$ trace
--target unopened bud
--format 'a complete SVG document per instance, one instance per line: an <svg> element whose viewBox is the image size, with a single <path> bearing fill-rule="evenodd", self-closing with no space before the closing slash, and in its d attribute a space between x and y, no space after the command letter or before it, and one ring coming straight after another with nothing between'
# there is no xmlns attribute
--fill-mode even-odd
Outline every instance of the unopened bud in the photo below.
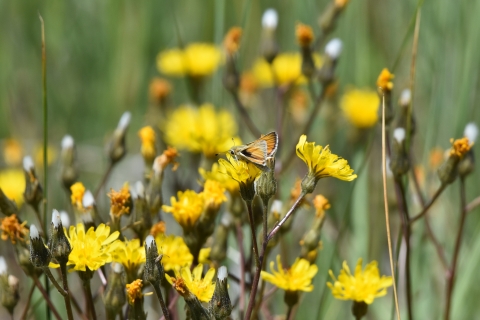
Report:
<svg viewBox="0 0 480 320"><path fill-rule="evenodd" d="M279 51L278 45L276 40L275 33L278 22L278 15L275 9L267 9L263 15L262 20L263 32L261 46L261 52L263 56L268 63L272 63Z"/></svg>
<svg viewBox="0 0 480 320"><path fill-rule="evenodd" d="M19 289L19 279L12 275L8 275L6 272L0 275L0 288L2 292L1 299L2 306L4 306L9 312L13 320L13 315L14 309L18 302L20 298Z"/></svg>
<svg viewBox="0 0 480 320"><path fill-rule="evenodd" d="M63 185L68 191L70 188L77 180L78 176L78 171L75 164L75 160L76 156L75 151L75 146L74 139L69 135L65 135L62 140L61 145L61 161L60 159L61 167L61 174L60 174Z"/></svg>
<svg viewBox="0 0 480 320"><path fill-rule="evenodd" d="M0 212L1 212L6 216L10 216L13 214L17 214L18 212L18 208L15 202L7 197L4 193L2 189L0 187Z"/></svg>
<svg viewBox="0 0 480 320"><path fill-rule="evenodd" d="M125 156L126 152L126 145L125 138L126 134L131 118L131 112L125 112L122 116L115 131L114 132L109 144L108 145L108 153L112 164L117 162Z"/></svg>
<svg viewBox="0 0 480 320"><path fill-rule="evenodd" d="M277 188L277 182L274 175L275 171L275 157L271 157L267 159L267 166L270 170L263 171L255 183L255 189L257 194L262 200L264 205L267 206L270 198L271 198L276 194Z"/></svg>
<svg viewBox="0 0 480 320"><path fill-rule="evenodd" d="M230 315L233 308L229 295L228 290L228 274L226 266L221 266L217 272L217 278L215 286L215 290L213 295L209 303L209 310L216 320L222 320L226 318Z"/></svg>
<svg viewBox="0 0 480 320"><path fill-rule="evenodd" d="M122 309L126 302L125 288L125 284L123 278L122 266L120 263L112 262L112 268L108 281L108 285L105 294L105 298L104 300L106 309L108 314L112 316L112 320L118 314L118 310Z"/></svg>
<svg viewBox="0 0 480 320"><path fill-rule="evenodd" d="M68 240L65 234L61 219L60 213L54 209L52 215L51 234L48 247L49 247L53 259L54 259L61 264L66 264L68 261L69 255L72 249Z"/></svg>
<svg viewBox="0 0 480 320"><path fill-rule="evenodd" d="M26 184L24 194L25 201L34 208L38 208L38 207L43 199L43 191L39 181L36 175L34 166L32 158L27 156L23 161L24 169Z"/></svg>
<svg viewBox="0 0 480 320"><path fill-rule="evenodd" d="M161 265L161 260L162 256L159 255L157 247L156 242L153 236L150 235L146 237L145 243L145 247L146 259L144 271L144 279L149 282L153 285L160 285L164 277L164 271L162 263Z"/></svg>
<svg viewBox="0 0 480 320"><path fill-rule="evenodd" d="M342 47L342 43L340 39L337 38L330 40L327 44L325 48L325 61L319 71L319 81L325 86L327 86L335 80L335 71L338 59L341 53Z"/></svg>
<svg viewBox="0 0 480 320"><path fill-rule="evenodd" d="M42 268L47 267L50 262L52 257L50 251L45 245L42 238L40 236L38 230L35 225L32 224L30 227L30 260L36 268Z"/></svg>
<svg viewBox="0 0 480 320"><path fill-rule="evenodd" d="M394 175L398 178L407 173L410 167L408 153L405 146L405 128L396 128L393 133L393 146L389 166Z"/></svg>

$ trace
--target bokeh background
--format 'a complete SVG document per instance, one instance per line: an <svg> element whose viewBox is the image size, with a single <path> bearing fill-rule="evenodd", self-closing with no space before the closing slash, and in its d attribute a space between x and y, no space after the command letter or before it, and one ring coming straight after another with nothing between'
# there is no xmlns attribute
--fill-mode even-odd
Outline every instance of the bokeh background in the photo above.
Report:
<svg viewBox="0 0 480 320"><path fill-rule="evenodd" d="M280 13L277 34L281 52L298 51L295 35L295 24L300 22L310 25L318 32L318 19L328 0L276 1L203 0L151 1L0 1L0 139L14 138L21 141L25 154L34 154L42 144L42 103L40 13L45 21L47 57L49 144L58 154L61 138L67 133L74 137L78 148L80 176L86 186L95 187L107 165L104 144L124 111L133 113L127 140L129 154L112 176L108 186L117 187L127 180L134 182L142 177L142 162L137 132L145 123L149 103L148 86L152 77L161 75L155 65L159 51L178 46L179 42L208 42L220 45L226 32L234 25L244 29L239 58L239 69L249 70L259 55L261 17L265 9L274 8ZM322 109L309 136L309 140L331 145L333 152L347 158L353 168L360 171L358 179L352 183L328 180L317 185L317 193L325 194L332 204L323 236L323 249L317 260L319 271L314 281L315 292L303 295L297 319L346 319L350 313L350 303L334 300L326 286L329 268L337 274L343 259L352 266L360 256L366 261L377 260L383 274L389 274L381 185L380 130L376 126L356 137L357 132L345 119L338 105L343 92L351 86L375 90L376 79L382 68L387 67L395 74L394 102L398 99L401 90L409 86L413 28L417 7L422 7L413 106L418 128L414 143L415 160L424 177L423 192L428 199L438 186L430 156L434 148L448 149L451 137L461 137L467 122L480 122L478 107L480 56L480 1L351 0L331 36L343 40L343 50L336 73L339 83L337 98L329 101ZM413 259L414 312L417 319L437 319L442 315L445 287L444 274L433 248L425 234L423 221L415 225L412 241ZM453 313L455 319L473 319L478 317L478 311L480 247L479 209L469 214L460 256L458 278L454 294ZM459 214L458 186L456 182L445 192L429 214L434 231L444 245L450 262ZM222 68L206 82L204 100L236 113L230 96L222 85ZM299 211L293 231L287 238L292 263L298 241L306 230L312 209ZM55 159L50 168L50 207L65 208L68 202L58 183L58 166ZM392 311L391 289L388 296L377 300L369 310L368 319L389 319ZM305 172L298 158L293 168L279 179L282 186L280 198L286 198L295 178ZM190 103L185 80L173 77L172 105ZM478 171L467 180L467 201L480 194ZM262 98L265 109L257 107L250 113L264 115L272 112L272 97L267 93ZM285 312L281 293L271 298L273 313ZM391 193L392 230L398 234L398 221L395 198ZM282 146L291 148L301 133L292 131L280 142ZM181 166L178 173L185 186L193 185L197 182ZM240 135L245 142L254 139L237 116ZM413 214L421 209L410 191L408 200ZM405 315L404 288L400 284L400 302ZM2 254L13 257L11 250L2 242ZM343 228L348 230L340 239L337 232ZM265 132L273 128L256 123ZM25 215L31 214L28 209L22 208Z"/></svg>

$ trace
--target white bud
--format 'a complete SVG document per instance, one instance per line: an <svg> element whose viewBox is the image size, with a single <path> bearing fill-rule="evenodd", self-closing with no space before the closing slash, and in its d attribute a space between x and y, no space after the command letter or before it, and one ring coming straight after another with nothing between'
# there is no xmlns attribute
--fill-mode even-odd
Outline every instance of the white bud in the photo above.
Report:
<svg viewBox="0 0 480 320"><path fill-rule="evenodd" d="M273 200L270 211L273 212L280 213L282 210L283 205L282 201L278 200Z"/></svg>
<svg viewBox="0 0 480 320"><path fill-rule="evenodd" d="M227 268L225 266L221 266L218 270L217 274L217 278L222 281L226 279L228 275Z"/></svg>
<svg viewBox="0 0 480 320"><path fill-rule="evenodd" d="M0 275L6 274L7 272L7 264L5 258L2 256L0 256Z"/></svg>
<svg viewBox="0 0 480 320"><path fill-rule="evenodd" d="M70 225L70 218L67 212L65 211L61 211L60 213L60 217L62 224L65 228L68 228Z"/></svg>
<svg viewBox="0 0 480 320"><path fill-rule="evenodd" d="M8 282L9 286L14 288L18 286L19 282L19 279L16 277L12 275L9 275L8 278Z"/></svg>
<svg viewBox="0 0 480 320"><path fill-rule="evenodd" d="M112 262L111 266L113 271L116 273L121 273L122 271L122 264L116 262Z"/></svg>
<svg viewBox="0 0 480 320"><path fill-rule="evenodd" d="M62 140L61 142L61 146L62 150L69 149L73 148L74 146L74 141L73 137L69 135L65 135Z"/></svg>
<svg viewBox="0 0 480 320"><path fill-rule="evenodd" d="M127 111L128 112L124 112L120 119L120 120L118 124L117 129L122 131L126 130L130 123L131 117L131 113Z"/></svg>
<svg viewBox="0 0 480 320"><path fill-rule="evenodd" d="M33 170L34 168L34 164L33 159L29 156L25 156L23 159L23 167L25 171L29 172Z"/></svg>
<svg viewBox="0 0 480 320"><path fill-rule="evenodd" d="M330 57L335 60L336 59L338 59L342 51L343 44L341 40L339 38L335 38L331 40L330 40L325 47L325 53Z"/></svg>
<svg viewBox="0 0 480 320"><path fill-rule="evenodd" d="M472 122L467 124L464 130L464 136L468 139L470 143L474 143L478 135L478 130L479 132L477 125L474 123Z"/></svg>
<svg viewBox="0 0 480 320"><path fill-rule="evenodd" d="M33 223L30 227L30 238L35 239L35 238L39 238L39 234L38 230L34 224Z"/></svg>
<svg viewBox="0 0 480 320"><path fill-rule="evenodd" d="M52 222L55 228L58 228L61 222L61 217L59 212L55 209L54 208L52 215Z"/></svg>
<svg viewBox="0 0 480 320"><path fill-rule="evenodd" d="M400 98L399 103L401 106L408 106L411 102L411 93L410 89L404 89L401 94Z"/></svg>
<svg viewBox="0 0 480 320"><path fill-rule="evenodd" d="M137 198L145 198L145 189L143 183L141 181L137 181L135 185L135 189L137 194Z"/></svg>
<svg viewBox="0 0 480 320"><path fill-rule="evenodd" d="M271 8L265 11L262 17L262 24L263 28L270 29L276 29L276 28L278 24L278 14L276 10Z"/></svg>
<svg viewBox="0 0 480 320"><path fill-rule="evenodd" d="M82 204L84 208L87 208L91 207L95 205L95 200L93 195L90 190L86 190L83 196L82 200Z"/></svg>
<svg viewBox="0 0 480 320"><path fill-rule="evenodd" d="M399 143L403 142L403 141L405 138L406 133L404 128L399 127L394 130L393 135L394 139Z"/></svg>
<svg viewBox="0 0 480 320"><path fill-rule="evenodd" d="M155 174L157 175L161 173L163 169L162 168L160 158L162 156L157 156L154 161L153 164L152 168Z"/></svg>
<svg viewBox="0 0 480 320"><path fill-rule="evenodd" d="M147 236L145 242L147 246L147 248L150 248L155 242L155 240L153 236L152 235L148 235L150 236Z"/></svg>
<svg viewBox="0 0 480 320"><path fill-rule="evenodd" d="M228 212L225 212L222 217L221 220L221 224L226 227L228 227L232 224L233 220L233 219L232 215Z"/></svg>
<svg viewBox="0 0 480 320"><path fill-rule="evenodd" d="M84 223L85 224L89 224L93 223L93 219L91 215L90 211L86 211L86 212L82 214L82 220Z"/></svg>

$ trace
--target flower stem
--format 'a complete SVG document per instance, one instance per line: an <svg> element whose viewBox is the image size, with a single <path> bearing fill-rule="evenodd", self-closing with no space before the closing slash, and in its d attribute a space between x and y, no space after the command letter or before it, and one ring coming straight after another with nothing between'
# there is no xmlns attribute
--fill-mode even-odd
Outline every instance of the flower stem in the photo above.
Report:
<svg viewBox="0 0 480 320"><path fill-rule="evenodd" d="M108 179L108 178L110 175L114 166L114 163L110 161L107 169L104 174L100 183L97 187L94 194L94 199L97 199L99 195L100 192L104 186Z"/></svg>
<svg viewBox="0 0 480 320"><path fill-rule="evenodd" d="M92 276L84 274L82 278L83 282L83 286L84 288L87 307L91 316L91 319L96 320L97 320L97 318L94 303L92 294L91 289L91 277ZM91 273L91 271L87 269L86 273Z"/></svg>
<svg viewBox="0 0 480 320"><path fill-rule="evenodd" d="M245 304L245 254L243 244L243 231L240 223L236 223L236 230L237 242L239 247L238 249L240 253L240 279L239 283L240 287L239 304L238 303L239 313L239 318L242 319L244 314Z"/></svg>
<svg viewBox="0 0 480 320"><path fill-rule="evenodd" d="M463 232L467 213L466 206L466 201L465 182L464 178L460 178L460 195L461 213L457 236L456 238L453 257L452 263L450 268L446 275L447 279L447 284L446 303L444 319L450 319L450 315L454 284L456 274L457 266Z"/></svg>
<svg viewBox="0 0 480 320"><path fill-rule="evenodd" d="M152 286L153 286L160 303L164 317L166 320L170 320L170 316L168 310L168 309L163 298L162 292L161 290L160 283L158 282L151 282Z"/></svg>
<svg viewBox="0 0 480 320"><path fill-rule="evenodd" d="M231 92L232 98L233 96L234 103L243 120L250 131L255 137L260 137L261 133L259 129L257 127L253 122L246 109L243 105L240 100L237 92Z"/></svg>
<svg viewBox="0 0 480 320"><path fill-rule="evenodd" d="M61 275L62 275L63 289L65 290L66 294L64 297L67 313L68 318L69 320L73 320L72 306L71 305L70 294L68 284L67 273L66 262L62 263L60 263Z"/></svg>
<svg viewBox="0 0 480 320"><path fill-rule="evenodd" d="M25 320L27 316L28 311L30 306L31 298L33 294L35 287L35 283L33 283L28 295L27 300L25 304L25 307L20 319Z"/></svg>
<svg viewBox="0 0 480 320"><path fill-rule="evenodd" d="M61 287L52 274L49 268L47 267L43 268L42 268L47 277L48 277L58 291L63 297L68 296L68 292L67 292Z"/></svg>
<svg viewBox="0 0 480 320"><path fill-rule="evenodd" d="M413 224L416 221L423 217L434 203L436 200L445 189L447 185L446 184L442 184L438 190L436 192L432 198L423 209L420 213L413 217L409 220L409 224Z"/></svg>
<svg viewBox="0 0 480 320"><path fill-rule="evenodd" d="M252 201L246 201L249 219L251 229L252 237L252 244L254 253L255 261L257 268L259 268L260 264L258 249L258 244L256 234L255 222L253 214Z"/></svg>
<svg viewBox="0 0 480 320"><path fill-rule="evenodd" d="M58 320L61 320L62 318L59 314L55 307L51 301L49 296L48 294L38 279L38 278L35 274L33 277L35 284L39 290L46 301L48 307L47 309L51 310L51 311Z"/></svg>

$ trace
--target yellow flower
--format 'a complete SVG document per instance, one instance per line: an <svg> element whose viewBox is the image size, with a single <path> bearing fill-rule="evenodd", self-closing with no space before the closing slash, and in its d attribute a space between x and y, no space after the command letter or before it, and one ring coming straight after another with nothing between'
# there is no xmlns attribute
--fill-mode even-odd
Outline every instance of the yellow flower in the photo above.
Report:
<svg viewBox="0 0 480 320"><path fill-rule="evenodd" d="M313 203L313 204L316 210L316 214L317 218L323 218L324 215L326 210L330 209L331 206L327 198L326 198L322 195L318 195L314 198Z"/></svg>
<svg viewBox="0 0 480 320"><path fill-rule="evenodd" d="M268 87L273 86L276 80L281 85L306 83L307 79L302 75L301 68L302 59L300 53L284 53L278 55L274 60L271 67L263 58L256 61L253 67L253 72L261 86ZM316 66L319 67L322 63L322 58L318 55L312 55ZM272 75L272 65L274 73Z"/></svg>
<svg viewBox="0 0 480 320"><path fill-rule="evenodd" d="M452 145L452 147L450 150L450 155L453 156L457 156L458 158L462 158L470 149L473 144L474 143L470 144L468 138L464 137L463 138L454 140L455 139L451 139L450 141Z"/></svg>
<svg viewBox="0 0 480 320"><path fill-rule="evenodd" d="M1 239L5 241L10 238L10 240L14 245L18 241L25 242L25 237L29 231L25 226L27 222L25 221L20 224L17 218L16 214L11 214L13 215L0 219L1 223L0 228L2 231Z"/></svg>
<svg viewBox="0 0 480 320"><path fill-rule="evenodd" d="M378 119L378 111L380 100L376 92L371 90L350 89L342 96L341 107L345 116L355 127L362 128L368 128L375 125Z"/></svg>
<svg viewBox="0 0 480 320"><path fill-rule="evenodd" d="M172 86L171 85L168 81L162 78L161 78L156 77L151 80L149 87L149 93L151 101L153 101L157 103L160 103L164 101L169 95L172 90Z"/></svg>
<svg viewBox="0 0 480 320"><path fill-rule="evenodd" d="M165 212L172 214L175 219L184 229L188 229L193 227L198 219L202 213L204 208L204 198L202 193L198 194L194 191L190 190L187 190L184 192L179 191L177 194L178 200L171 196L171 206L163 205L162 208Z"/></svg>
<svg viewBox="0 0 480 320"><path fill-rule="evenodd" d="M336 155L331 153L328 144L326 147L316 146L314 142L306 142L307 136L302 134L296 147L296 154L307 164L309 171L308 175L314 175L316 180L327 177L332 177L346 181L351 181L357 178L357 174L353 174L353 169L348 165L348 161Z"/></svg>
<svg viewBox="0 0 480 320"><path fill-rule="evenodd" d="M368 304L371 304L375 298L385 296L387 292L387 288L392 285L392 277L388 276L384 276L380 277L377 262L373 261L366 266L364 271L362 269L362 259L359 258L353 276L345 260L343 263L343 268L340 272L338 279L336 279L331 269L329 273L334 282L334 283L327 282L327 286L331 289L333 295L336 299L345 300L354 300L358 302L362 301Z"/></svg>
<svg viewBox="0 0 480 320"><path fill-rule="evenodd" d="M160 234L164 234L166 230L166 226L164 221L159 221L159 222L153 225L150 230L150 236L151 234L154 238L155 237Z"/></svg>
<svg viewBox="0 0 480 320"><path fill-rule="evenodd" d="M157 57L157 67L161 73L173 76L179 76L188 75L194 77L208 76L215 72L221 62L221 53L219 49L213 45L205 43L194 43L187 46L184 50L178 49L172 49L161 52Z"/></svg>
<svg viewBox="0 0 480 320"><path fill-rule="evenodd" d="M141 246L139 239L135 239L131 240L119 241L116 248L112 253L112 261L114 261L122 264L126 270L132 271L136 269L140 264L145 263L145 250L143 246Z"/></svg>
<svg viewBox="0 0 480 320"><path fill-rule="evenodd" d="M186 106L181 106L172 113L165 125L165 139L167 143L179 149L184 149L196 153L203 152L206 157L213 157L219 153L229 150L233 143L241 145L241 141L236 137L232 143L232 138L237 134L237 125L232 115L228 112L223 110L217 112L212 104L204 104L198 108L194 108Z"/></svg>
<svg viewBox="0 0 480 320"><path fill-rule="evenodd" d="M143 285L141 279L138 279L129 284L126 284L126 288L128 300L129 304L132 305L134 304L135 300L143 298L142 291L141 293Z"/></svg>
<svg viewBox="0 0 480 320"><path fill-rule="evenodd" d="M296 35L297 41L301 47L306 47L310 46L310 45L314 39L314 36L312 28L310 26L299 23L298 23L296 27Z"/></svg>
<svg viewBox="0 0 480 320"><path fill-rule="evenodd" d="M211 262L209 258L210 256L211 251L211 247L207 248L204 248L200 249L198 260L200 264L210 264Z"/></svg>
<svg viewBox="0 0 480 320"><path fill-rule="evenodd" d="M239 27L232 27L228 32L225 37L223 43L225 49L227 53L231 55L237 52L239 48L242 33L242 29Z"/></svg>
<svg viewBox="0 0 480 320"><path fill-rule="evenodd" d="M22 146L18 140L14 139L7 139L4 141L3 152L4 162L9 166L17 166L21 164L22 163L23 155L23 150Z"/></svg>
<svg viewBox="0 0 480 320"><path fill-rule="evenodd" d="M23 194L25 190L25 177L24 172L20 169L8 169L0 171L0 188L6 196L8 198L16 202L17 206L19 207L23 204L24 200Z"/></svg>
<svg viewBox="0 0 480 320"><path fill-rule="evenodd" d="M222 171L218 163L213 163L211 171L207 171L203 168L199 168L199 172L201 176L202 176L204 180L211 180L219 182L222 186L223 187L232 194L236 192L239 188L239 186L237 182L232 179Z"/></svg>
<svg viewBox="0 0 480 320"><path fill-rule="evenodd" d="M206 276L202 279L203 264L199 264L193 269L193 273L189 267L184 267L179 270L181 271L175 270L175 277L170 277L167 273L165 275L169 283L173 285L179 280L177 279L182 279L184 284L187 286L188 290L192 293L201 301L205 302L209 302L213 295L215 288L215 283L213 280L215 273L215 268L210 268L205 275Z"/></svg>
<svg viewBox="0 0 480 320"><path fill-rule="evenodd" d="M218 208L223 202L227 201L227 199L225 195L225 189L219 182L212 180L207 180L204 185L204 189L203 193L205 201L205 206L207 207L211 207Z"/></svg>
<svg viewBox="0 0 480 320"><path fill-rule="evenodd" d="M280 255L277 255L278 272L274 268L274 262L269 263L272 274L265 271L260 272L262 279L273 284L278 287L287 291L301 291L310 292L314 289L311 283L318 270L317 266L306 261L308 260L297 258L289 270L284 270L280 259Z"/></svg>
<svg viewBox="0 0 480 320"><path fill-rule="evenodd" d="M155 145L156 141L155 132L151 126L146 126L139 130L138 134L141 140L141 153L145 160L150 162L151 163L154 159L156 155L156 149Z"/></svg>
<svg viewBox="0 0 480 320"><path fill-rule="evenodd" d="M177 269L181 267L190 266L193 261L193 255L191 254L182 237L177 237L173 235L167 236L163 234L157 234L155 238L158 248L159 254L163 254L162 263L165 271L173 270Z"/></svg>
<svg viewBox="0 0 480 320"><path fill-rule="evenodd" d="M221 166L221 172L223 172L229 176L234 180L238 182L241 196L244 200L249 201L253 200L255 194L254 183L256 179L260 176L261 170L251 162L246 162L241 160L237 160L227 153L226 156L227 160L223 159L219 159L219 163Z"/></svg>
<svg viewBox="0 0 480 320"><path fill-rule="evenodd" d="M92 271L96 270L105 264L112 262L112 252L118 248L120 241L115 241L119 235L118 230L111 234L110 233L110 228L104 224L101 224L95 229L91 226L86 233L83 224L79 223L76 227L70 226L68 239L72 248L67 265L72 265L74 266L73 270L86 271L87 268Z"/></svg>
<svg viewBox="0 0 480 320"><path fill-rule="evenodd" d="M385 91L391 91L393 88L393 83L392 81L394 77L395 76L391 73L389 71L387 68L384 68L381 72L377 80L377 86L381 88Z"/></svg>
<svg viewBox="0 0 480 320"><path fill-rule="evenodd" d="M110 212L113 216L118 217L124 214L130 214L131 197L128 183L125 183L123 187L118 191L112 190L107 194L110 199Z"/></svg>
<svg viewBox="0 0 480 320"><path fill-rule="evenodd" d="M85 193L85 189L84 185L80 182L76 182L70 187L71 195L71 201L73 206L78 209L83 209L83 202L82 204L83 197Z"/></svg>

